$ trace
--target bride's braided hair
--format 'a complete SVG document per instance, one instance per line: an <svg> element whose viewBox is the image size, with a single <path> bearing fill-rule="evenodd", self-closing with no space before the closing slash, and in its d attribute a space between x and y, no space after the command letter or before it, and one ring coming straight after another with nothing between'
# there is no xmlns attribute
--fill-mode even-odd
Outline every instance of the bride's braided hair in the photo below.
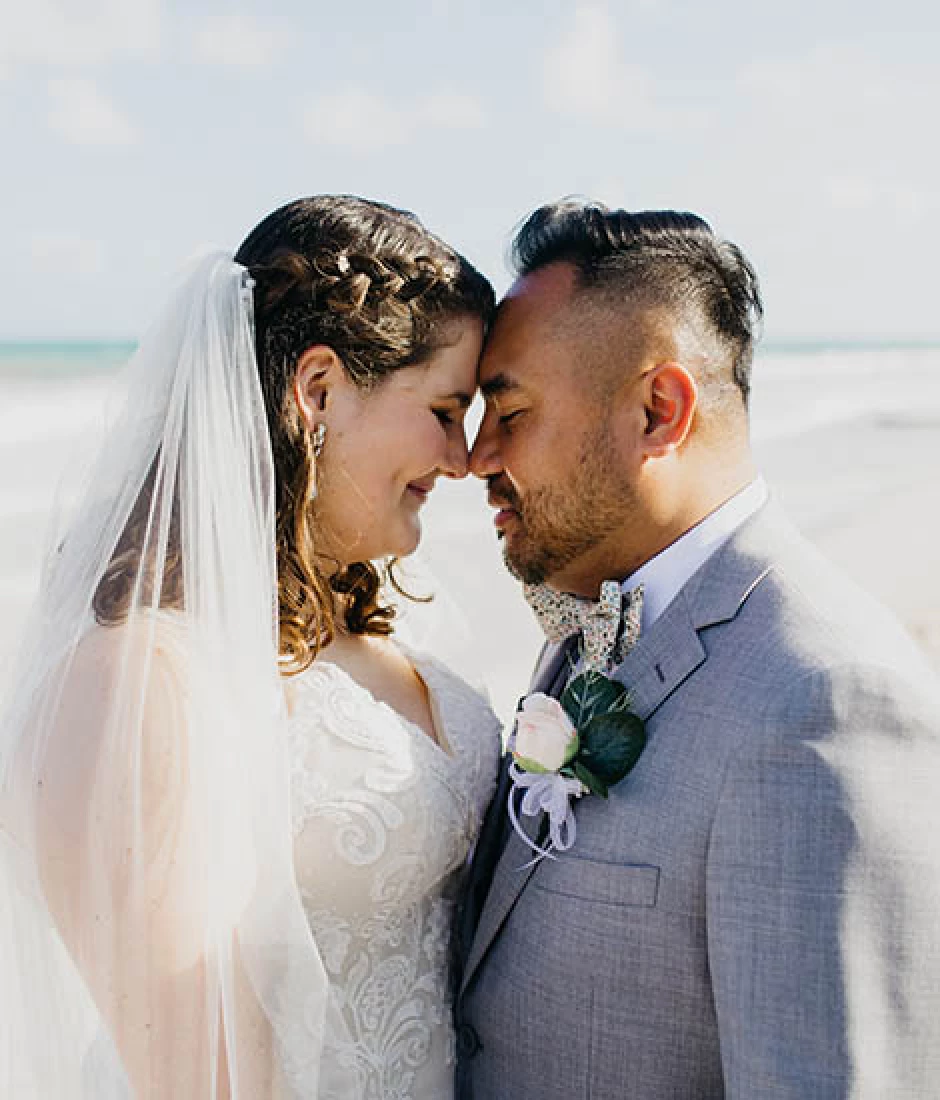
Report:
<svg viewBox="0 0 940 1100"><path fill-rule="evenodd" d="M364 388L375 386L390 372L425 361L448 341L447 323L466 316L489 320L495 300L489 282L463 258L427 231L413 215L379 203L350 196L318 196L291 203L266 217L241 245L235 260L248 268L255 281L254 303L257 356L273 451L276 484L280 646L285 672L303 671L333 635L335 592L345 596L345 625L357 634L389 634L394 611L380 602L381 577L372 562L358 562L337 570L324 562L309 501L315 465L311 442L293 396L292 385L298 360L309 346L322 343L336 351L351 379Z"/></svg>
<svg viewBox="0 0 940 1100"><path fill-rule="evenodd" d="M276 488L276 541L281 659L284 673L302 672L333 636L335 595L343 596L345 626L355 634L389 634L394 612L380 602L381 577L372 562L356 562L339 569L323 557L310 504L314 464L313 446L291 392L297 363L306 348L319 343L332 347L357 385L373 387L392 371L424 361L448 342L448 322L467 316L489 320L495 302L491 285L467 261L427 231L412 215L381 204L347 196L321 196L296 201L266 217L246 239L235 257L254 277L254 314L257 358L273 454ZM132 604L179 609L185 607L178 499L157 454L94 596L94 615L103 626L123 623ZM153 533L168 524L164 558L155 551Z"/></svg>

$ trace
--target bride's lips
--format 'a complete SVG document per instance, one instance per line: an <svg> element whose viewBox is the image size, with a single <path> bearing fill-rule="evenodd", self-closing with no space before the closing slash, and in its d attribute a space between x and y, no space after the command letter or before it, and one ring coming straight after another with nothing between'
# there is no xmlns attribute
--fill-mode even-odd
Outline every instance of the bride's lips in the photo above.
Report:
<svg viewBox="0 0 940 1100"><path fill-rule="evenodd" d="M418 481L407 484L407 490L422 501L427 500L434 487L434 480L429 481Z"/></svg>

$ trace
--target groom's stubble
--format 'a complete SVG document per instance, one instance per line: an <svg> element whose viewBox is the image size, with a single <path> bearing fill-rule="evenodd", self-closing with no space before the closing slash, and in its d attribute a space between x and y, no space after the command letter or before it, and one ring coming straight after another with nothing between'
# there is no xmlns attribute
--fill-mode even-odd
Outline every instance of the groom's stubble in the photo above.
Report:
<svg viewBox="0 0 940 1100"><path fill-rule="evenodd" d="M636 492L619 468L609 412L599 403L597 420L577 441L567 467L570 472L565 479L520 493L500 477L492 491L518 514L517 526L510 534L501 533L504 561L510 572L521 581L534 584L546 582L621 530L631 513L636 514Z"/></svg>

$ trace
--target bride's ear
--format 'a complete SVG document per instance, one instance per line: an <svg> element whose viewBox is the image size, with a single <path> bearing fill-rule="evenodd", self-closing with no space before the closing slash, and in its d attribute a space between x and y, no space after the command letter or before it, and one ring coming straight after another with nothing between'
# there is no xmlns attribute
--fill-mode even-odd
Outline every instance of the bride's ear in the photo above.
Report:
<svg viewBox="0 0 940 1100"><path fill-rule="evenodd" d="M308 430L312 431L322 419L337 388L345 378L345 371L341 360L333 349L325 345L313 345L305 350L298 361L294 377L293 392L299 413Z"/></svg>

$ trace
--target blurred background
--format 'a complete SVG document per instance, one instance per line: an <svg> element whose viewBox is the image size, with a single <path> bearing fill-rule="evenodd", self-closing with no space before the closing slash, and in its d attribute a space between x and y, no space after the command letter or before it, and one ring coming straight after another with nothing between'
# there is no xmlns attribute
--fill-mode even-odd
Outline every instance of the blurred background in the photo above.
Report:
<svg viewBox="0 0 940 1100"><path fill-rule="evenodd" d="M693 209L744 248L761 274L767 313L764 343L754 372L754 441L771 487L805 531L903 617L940 666L940 580L936 578L940 455L940 321L937 270L940 253L940 150L934 136L940 99L940 14L933 4L791 0L787 5L691 0L503 0L361 0L357 4L143 0L0 0L0 543L0 663L10 654L36 582L46 520L59 475L75 446L89 442L111 380L184 259L204 245L233 248L263 215L290 198L321 191L353 192L411 208L505 289L505 249L513 226L541 202L576 192L631 208ZM504 573L479 483L442 486L427 512L427 554L469 628L499 708L507 714L524 686L540 639L514 584Z"/></svg>

